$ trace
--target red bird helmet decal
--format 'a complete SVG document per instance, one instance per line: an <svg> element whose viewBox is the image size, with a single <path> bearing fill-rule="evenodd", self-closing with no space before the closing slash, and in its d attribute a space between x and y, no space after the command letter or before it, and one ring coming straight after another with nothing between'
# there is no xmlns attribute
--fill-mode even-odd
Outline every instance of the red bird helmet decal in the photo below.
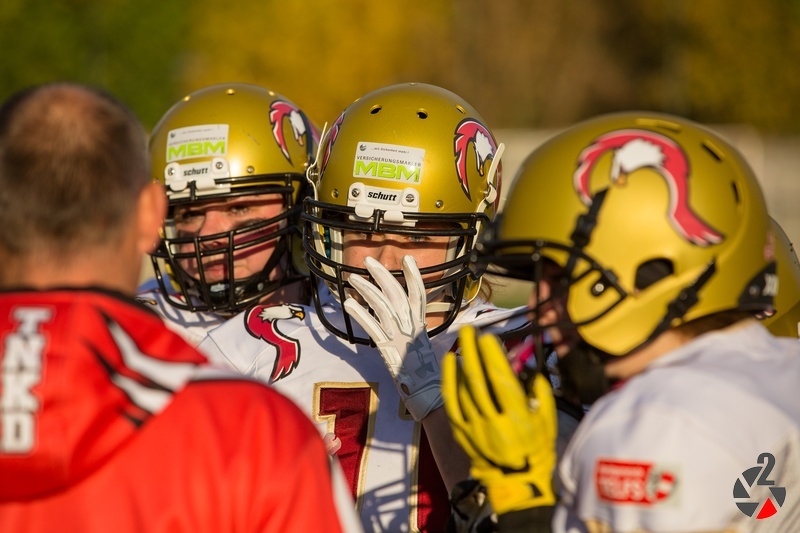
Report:
<svg viewBox="0 0 800 533"><path fill-rule="evenodd" d="M468 180L467 155L470 144L474 144L476 153L476 165L479 175L483 176L485 162L493 158L497 150L497 144L486 127L476 120L468 118L461 121L455 129L454 148L456 171L461 187L467 198L471 199Z"/></svg>
<svg viewBox="0 0 800 533"><path fill-rule="evenodd" d="M701 219L689 206L689 168L688 159L682 148L672 139L647 130L628 129L613 131L599 137L579 155L577 169L574 174L574 186L584 204L588 206L592 203L593 197L589 189L591 173L600 157L610 151L614 151L610 178L611 184L616 184L624 177L641 168L651 168L663 177L667 184L669 191L668 219L675 230L685 239L699 246L706 246L721 242L724 236Z"/></svg>
<svg viewBox="0 0 800 533"><path fill-rule="evenodd" d="M286 138L284 134L283 125L284 119L288 119L291 126L294 138L298 145L306 147L306 152L309 157L313 156L312 152L312 143L308 141L308 135L317 140L318 133L310 124L301 110L294 105L288 102L280 100L276 100L271 104L270 109L269 118L272 129L273 136L282 153L289 163L293 165Z"/></svg>

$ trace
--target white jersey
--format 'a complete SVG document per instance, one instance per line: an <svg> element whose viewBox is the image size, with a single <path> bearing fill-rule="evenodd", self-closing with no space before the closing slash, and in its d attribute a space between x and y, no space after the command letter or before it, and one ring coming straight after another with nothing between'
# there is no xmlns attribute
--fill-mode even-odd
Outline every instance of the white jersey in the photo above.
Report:
<svg viewBox="0 0 800 533"><path fill-rule="evenodd" d="M193 346L197 346L210 330L225 322L228 317L208 312L194 312L177 308L169 303L162 292L156 279L152 277L139 287L136 298L154 311L164 319L165 324L168 328L182 337ZM176 293L170 297L184 299Z"/></svg>
<svg viewBox="0 0 800 533"><path fill-rule="evenodd" d="M229 364L244 374L267 381L298 404L318 426L321 434L333 433L342 443L337 455L349 484L366 531L442 531L450 513L449 497L440 476L421 426L406 412L391 376L377 350L366 345L352 345L336 336L325 328L313 307L288 304L270 307L258 306L229 320L226 324L210 332L200 348L216 358L226 358ZM479 326L510 314L512 310L499 309L487 303L474 303L462 311L450 328L431 339L435 351L439 356L456 347L458 329L467 323ZM326 297L323 312L335 325L343 322L341 305ZM508 330L524 327L527 319L523 316L492 327L489 331ZM362 334L358 324L353 321L354 327Z"/></svg>
<svg viewBox="0 0 800 533"><path fill-rule="evenodd" d="M578 427L558 468L564 490L553 523L555 531L624 532L640 531L661 532L712 531L783 532L800 531L800 346L795 339L773 337L761 324L749 323L721 332L711 332L654 361L648 368L596 402Z"/></svg>

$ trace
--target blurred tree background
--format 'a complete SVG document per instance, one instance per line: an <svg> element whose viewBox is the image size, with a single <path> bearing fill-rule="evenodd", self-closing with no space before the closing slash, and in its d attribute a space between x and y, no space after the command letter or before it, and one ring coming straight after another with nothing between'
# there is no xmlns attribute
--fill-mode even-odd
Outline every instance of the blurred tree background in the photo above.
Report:
<svg viewBox="0 0 800 533"><path fill-rule="evenodd" d="M318 123L333 120L352 99L380 86L403 81L429 82L449 88L469 100L495 128L557 128L598 113L629 108L653 109L680 114L707 123L744 123L764 133L793 134L800 132L800 72L795 63L800 54L800 3L796 0L502 0L408 0L381 2L370 0L193 0L4 0L0 5L0 43L4 51L0 66L0 98L29 85L55 80L74 80L104 87L128 103L149 127L182 95L208 84L229 81L253 82L274 89L303 106Z"/></svg>

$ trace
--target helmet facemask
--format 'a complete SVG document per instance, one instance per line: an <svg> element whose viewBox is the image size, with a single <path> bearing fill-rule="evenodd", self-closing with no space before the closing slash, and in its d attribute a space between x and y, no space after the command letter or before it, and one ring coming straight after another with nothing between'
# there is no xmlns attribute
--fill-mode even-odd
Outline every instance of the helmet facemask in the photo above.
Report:
<svg viewBox="0 0 800 533"><path fill-rule="evenodd" d="M235 194L227 193L224 198L255 195L280 195L282 208L278 215L265 219L259 218L247 221L242 226L212 235L184 235L177 229L174 214L176 207L215 198L191 196L184 201L171 202L169 213L163 230L164 238L152 255L153 266L162 291L173 306L194 312L205 311L226 314L232 314L247 308L284 285L306 277L297 271L292 261L292 243L300 239L299 220L300 205L293 203L294 192L301 181L300 176L254 176L250 181L263 183L257 186L244 187ZM236 277L234 260L263 249L272 246L271 254L259 272L242 277ZM225 265L226 279L213 281L207 279L205 271L209 262ZM282 184L265 185L262 180L283 180ZM171 283L172 290L167 290L167 282ZM173 293L176 288L180 295ZM205 268L197 266L205 264Z"/></svg>
<svg viewBox="0 0 800 533"><path fill-rule="evenodd" d="M600 319L624 301L629 294L619 283L613 269L604 266L585 252L584 247L590 237L602 199L600 194L594 209L578 217L570 246L546 240L499 240L495 238L498 226L502 224L502 214L485 232L473 253L471 264L477 275L482 272L532 283L532 300L527 308L516 315L526 314L531 320L524 333L530 335L534 354L550 354L555 350L548 330L557 329L562 337L571 337L575 343L566 355L558 359L556 368L545 368L545 356L536 357L535 371L523 370L519 377L524 381L532 379L536 372L547 374L556 371L560 382L559 393L575 404L590 404L609 389L610 383L604 374L603 365L611 356L580 339L579 328ZM554 321L549 310L555 308L566 308L571 291L590 290L602 303L577 313L561 312ZM547 290L538 290L547 279Z"/></svg>
<svg viewBox="0 0 800 533"><path fill-rule="evenodd" d="M448 242L444 262L420 268L428 297L427 313L442 313L444 322L428 331L431 337L445 330L455 319L461 308L468 286L476 282L468 267L468 260L480 228L488 222L488 217L482 213L439 215L419 213L403 213L403 224L387 221L387 211L376 210L368 220L361 219L356 213L356 208L331 205L306 198L303 216L305 229L303 238L307 265L312 276L317 281L324 281L337 301L343 302L347 297L359 297L347 280L350 274L356 273L374 282L369 273L363 266L344 264L344 232L349 231L372 235L381 235L402 238L447 238ZM342 338L354 343L373 344L369 336L355 334L349 315L344 314L344 328L339 327L327 320L324 313L319 314L327 328ZM390 271L402 285L405 281L401 269ZM319 304L319 294L315 292L315 303Z"/></svg>

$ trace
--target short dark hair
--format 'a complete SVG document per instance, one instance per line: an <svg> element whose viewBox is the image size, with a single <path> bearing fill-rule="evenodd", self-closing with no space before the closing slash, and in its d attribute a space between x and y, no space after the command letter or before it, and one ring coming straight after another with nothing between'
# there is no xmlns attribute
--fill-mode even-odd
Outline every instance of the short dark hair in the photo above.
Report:
<svg viewBox="0 0 800 533"><path fill-rule="evenodd" d="M69 83L54 83L27 89L15 94L0 107L0 247L10 254L27 255L38 246L48 246L49 253L63 254L87 245L102 245L112 241L135 208L139 192L147 184L149 172L145 130L133 112L121 102L100 89Z"/></svg>

